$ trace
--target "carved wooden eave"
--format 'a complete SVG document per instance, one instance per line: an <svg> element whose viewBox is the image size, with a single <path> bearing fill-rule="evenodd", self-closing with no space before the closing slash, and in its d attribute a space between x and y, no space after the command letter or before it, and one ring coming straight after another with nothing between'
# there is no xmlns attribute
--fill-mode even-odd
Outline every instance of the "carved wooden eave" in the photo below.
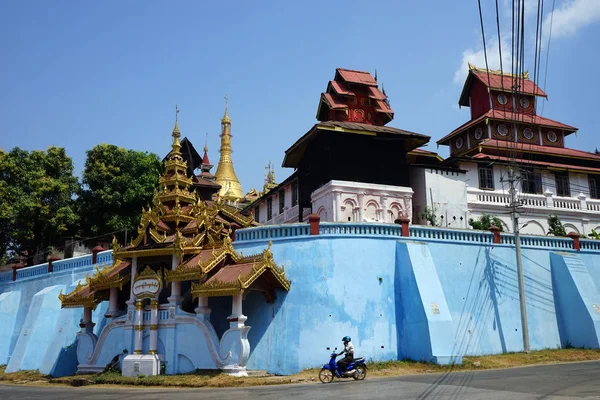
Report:
<svg viewBox="0 0 600 400"><path fill-rule="evenodd" d="M201 297L229 296L242 294L248 290L257 279L267 273L271 275L281 289L289 291L291 284L287 278L284 269L275 264L271 250L268 248L262 254L260 260L253 261L249 269L246 273L238 275L237 279L233 280L221 280L219 275L228 268L243 267L245 264L231 265L223 268L207 281L201 284L192 283L192 294L194 298ZM256 256L251 257L256 258Z"/></svg>
<svg viewBox="0 0 600 400"><path fill-rule="evenodd" d="M183 262L173 270L165 270L165 282L174 282L196 280L200 280L214 269L229 257L235 264L242 258L240 254L236 252L229 237L225 237L225 238L219 247L213 247L212 252L209 259L202 261L201 254L196 254L199 256L197 262L190 264L190 260L185 261ZM211 250L205 249L203 251L209 251Z"/></svg>
<svg viewBox="0 0 600 400"><path fill-rule="evenodd" d="M116 259L111 267L107 267L106 265L101 269L96 265L94 275L90 276L86 276L86 283L90 290L94 292L101 290L106 290L117 286L121 291L124 284L128 282L131 278L131 273L121 276L118 272L128 267L131 263Z"/></svg>
<svg viewBox="0 0 600 400"><path fill-rule="evenodd" d="M98 302L97 301L94 295L94 293L90 293L87 284L83 285L79 282L76 287L74 291L68 294L63 294L61 289L58 297L61 302L61 308L77 308L82 307L95 309Z"/></svg>

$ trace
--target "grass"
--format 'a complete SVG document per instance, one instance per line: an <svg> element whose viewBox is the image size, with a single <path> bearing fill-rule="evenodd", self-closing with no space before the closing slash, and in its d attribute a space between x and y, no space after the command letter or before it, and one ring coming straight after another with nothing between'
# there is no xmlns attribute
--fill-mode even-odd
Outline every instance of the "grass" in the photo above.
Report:
<svg viewBox="0 0 600 400"><path fill-rule="evenodd" d="M169 376L162 375L133 378L121 376L119 372L108 372L92 375L79 375L56 378L41 374L37 371L21 371L13 373L5 373L6 366L0 366L0 383L46 385L69 385L74 386L97 385L150 386L173 387L220 387L253 386L314 382L318 382L318 374L319 368L305 370L298 374L290 376L282 376L232 377L217 371L199 371L195 373ZM370 362L368 364L368 377L384 377L419 374L436 372L459 371L466 371L501 368L506 368L564 362L573 362L593 360L600 360L600 350L571 348L567 349L533 351L529 354L521 353L509 353L496 355L473 357L463 357L463 364L451 367L421 362L401 361Z"/></svg>

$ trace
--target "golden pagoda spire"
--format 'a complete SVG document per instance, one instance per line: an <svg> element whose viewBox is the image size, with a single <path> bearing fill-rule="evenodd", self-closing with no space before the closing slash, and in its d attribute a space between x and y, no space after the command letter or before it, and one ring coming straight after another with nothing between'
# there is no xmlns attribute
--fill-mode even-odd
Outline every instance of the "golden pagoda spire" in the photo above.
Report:
<svg viewBox="0 0 600 400"><path fill-rule="evenodd" d="M181 150L181 144L179 140L179 139L181 135L178 125L178 116L179 110L176 104L176 119L172 134L173 140L172 146L172 150L171 154L172 156L181 155L180 148Z"/></svg>
<svg viewBox="0 0 600 400"><path fill-rule="evenodd" d="M228 98L226 94L225 99L226 102L225 113L221 121L222 127L220 153L220 157L215 176L215 182L221 185L218 196L227 200L238 201L244 197L241 185L235 173L231 156L232 152L231 143L231 120L228 114Z"/></svg>

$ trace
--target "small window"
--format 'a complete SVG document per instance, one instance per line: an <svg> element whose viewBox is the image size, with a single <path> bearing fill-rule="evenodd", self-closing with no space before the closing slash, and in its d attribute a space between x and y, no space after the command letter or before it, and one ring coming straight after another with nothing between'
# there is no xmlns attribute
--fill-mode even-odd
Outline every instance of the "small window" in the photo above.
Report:
<svg viewBox="0 0 600 400"><path fill-rule="evenodd" d="M283 189L279 191L278 199L279 201L279 214L283 213L285 205L285 192Z"/></svg>
<svg viewBox="0 0 600 400"><path fill-rule="evenodd" d="M272 218L272 197L268 197L270 198L267 198L267 221L270 221Z"/></svg>
<svg viewBox="0 0 600 400"><path fill-rule="evenodd" d="M291 205L292 207L297 205L298 203L298 185L297 181L293 181L291 186L292 196L292 200Z"/></svg>
<svg viewBox="0 0 600 400"><path fill-rule="evenodd" d="M522 185L522 189L523 193L534 194L542 194L542 182L541 173L537 172L532 169L524 169L521 173Z"/></svg>
<svg viewBox="0 0 600 400"><path fill-rule="evenodd" d="M254 210L254 220L257 222L259 222L260 218L260 204L258 204Z"/></svg>
<svg viewBox="0 0 600 400"><path fill-rule="evenodd" d="M508 100L506 95L504 94L499 94L497 98L499 103L502 105L506 105Z"/></svg>
<svg viewBox="0 0 600 400"><path fill-rule="evenodd" d="M588 180L589 182L590 198L596 199L600 199L600 175L589 175Z"/></svg>
<svg viewBox="0 0 600 400"><path fill-rule="evenodd" d="M569 179L568 174L569 173L555 173L556 185L556 192L557 196L566 197L570 197Z"/></svg>
<svg viewBox="0 0 600 400"><path fill-rule="evenodd" d="M479 171L479 189L494 190L493 166L479 166L478 173Z"/></svg>

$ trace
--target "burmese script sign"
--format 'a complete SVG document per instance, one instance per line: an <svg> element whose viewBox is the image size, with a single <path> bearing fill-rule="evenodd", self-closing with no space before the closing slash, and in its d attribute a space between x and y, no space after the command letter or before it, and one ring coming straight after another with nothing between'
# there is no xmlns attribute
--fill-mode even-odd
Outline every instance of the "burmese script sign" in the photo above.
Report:
<svg viewBox="0 0 600 400"><path fill-rule="evenodd" d="M145 277L136 279L133 285L133 294L138 298L155 298L159 293L161 289L161 281L156 277Z"/></svg>

